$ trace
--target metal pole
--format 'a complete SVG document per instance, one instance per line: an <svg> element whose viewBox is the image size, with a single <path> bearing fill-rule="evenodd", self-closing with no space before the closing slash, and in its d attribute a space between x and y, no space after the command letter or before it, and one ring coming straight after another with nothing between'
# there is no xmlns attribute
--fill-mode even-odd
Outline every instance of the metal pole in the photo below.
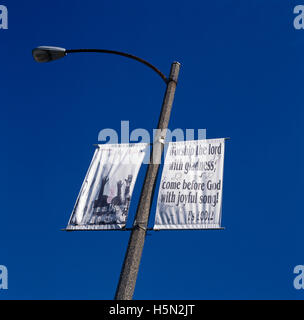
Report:
<svg viewBox="0 0 304 320"><path fill-rule="evenodd" d="M180 66L179 62L173 62L171 66L170 75L167 82L167 86L158 123L158 135L153 144L151 153L151 157L146 174L136 214L125 257L121 272L120 277L115 296L115 300L132 300L138 272L144 244L148 223L153 196L155 186L164 146L163 144L168 126L175 93Z"/></svg>

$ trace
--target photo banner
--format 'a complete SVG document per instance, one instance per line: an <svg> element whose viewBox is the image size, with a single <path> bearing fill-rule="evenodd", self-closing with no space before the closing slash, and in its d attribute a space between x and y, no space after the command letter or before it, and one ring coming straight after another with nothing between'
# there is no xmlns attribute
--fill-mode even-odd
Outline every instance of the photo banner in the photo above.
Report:
<svg viewBox="0 0 304 320"><path fill-rule="evenodd" d="M66 230L109 230L122 229L126 224L131 199L133 190L139 170L145 155L148 145L144 143L138 143L136 144L108 144L98 145L95 152L75 205Z"/></svg>
<svg viewBox="0 0 304 320"><path fill-rule="evenodd" d="M170 142L168 146L158 196L154 230L167 229L216 229L221 228L222 198L223 182L223 174L225 139L209 139L205 140Z"/></svg>

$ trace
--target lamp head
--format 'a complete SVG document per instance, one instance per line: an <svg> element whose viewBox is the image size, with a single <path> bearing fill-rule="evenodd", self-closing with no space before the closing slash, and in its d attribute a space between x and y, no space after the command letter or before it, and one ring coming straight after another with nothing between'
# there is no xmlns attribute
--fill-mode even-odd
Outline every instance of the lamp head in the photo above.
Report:
<svg viewBox="0 0 304 320"><path fill-rule="evenodd" d="M58 47L42 46L33 49L32 54L35 61L41 63L48 62L62 58L67 54L66 51L66 49Z"/></svg>

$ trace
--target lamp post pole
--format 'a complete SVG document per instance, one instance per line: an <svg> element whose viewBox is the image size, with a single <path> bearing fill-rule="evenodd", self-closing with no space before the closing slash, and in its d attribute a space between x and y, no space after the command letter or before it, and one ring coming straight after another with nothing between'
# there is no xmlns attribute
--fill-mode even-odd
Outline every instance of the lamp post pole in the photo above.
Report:
<svg viewBox="0 0 304 320"><path fill-rule="evenodd" d="M177 83L180 67L179 62L173 62L171 66L170 74L168 78L154 66L146 60L124 52L102 49L73 49L67 50L63 48L55 47L48 47L44 46L33 49L33 58L38 62L48 62L62 58L68 54L73 53L105 53L118 55L133 59L144 64L153 70L163 79L166 84L166 91L164 97L161 111L157 128L157 133L152 148L150 162L148 166L138 205L136 214L129 240L115 296L115 300L132 300L134 291L145 239L157 176L164 147L164 143L168 126Z"/></svg>
<svg viewBox="0 0 304 320"><path fill-rule="evenodd" d="M143 249L146 235L146 231L148 223L155 185L160 164L161 156L163 152L164 145L163 144L168 126L179 73L180 64L177 62L172 63L169 77L167 81L167 86L158 123L156 138L153 144L150 161L146 174L139 202L125 257L121 272L120 277L115 296L115 300L132 300L138 272Z"/></svg>

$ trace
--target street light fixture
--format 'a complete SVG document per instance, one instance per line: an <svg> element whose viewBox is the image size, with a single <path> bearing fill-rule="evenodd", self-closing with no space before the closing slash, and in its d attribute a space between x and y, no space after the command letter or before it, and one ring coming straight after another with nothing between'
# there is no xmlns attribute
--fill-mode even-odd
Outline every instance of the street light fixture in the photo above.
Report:
<svg viewBox="0 0 304 320"><path fill-rule="evenodd" d="M157 134L152 146L150 162L148 166L136 213L128 245L121 272L120 277L115 296L115 300L131 300L133 296L145 239L154 192L162 154L164 149L164 143L170 117L173 102L179 73L180 67L180 63L176 62L172 62L170 73L168 78L152 64L145 60L136 56L124 52L102 49L73 49L67 50L63 48L55 47L47 47L43 46L33 50L33 56L36 62L48 62L59 59L70 53L75 53L92 52L113 54L123 56L140 62L155 71L162 79L166 84L166 89L163 101L157 128Z"/></svg>
<svg viewBox="0 0 304 320"><path fill-rule="evenodd" d="M58 47L41 46L36 48L32 51L32 54L36 62L43 63L48 62L62 58L67 54L66 51L66 49Z"/></svg>

